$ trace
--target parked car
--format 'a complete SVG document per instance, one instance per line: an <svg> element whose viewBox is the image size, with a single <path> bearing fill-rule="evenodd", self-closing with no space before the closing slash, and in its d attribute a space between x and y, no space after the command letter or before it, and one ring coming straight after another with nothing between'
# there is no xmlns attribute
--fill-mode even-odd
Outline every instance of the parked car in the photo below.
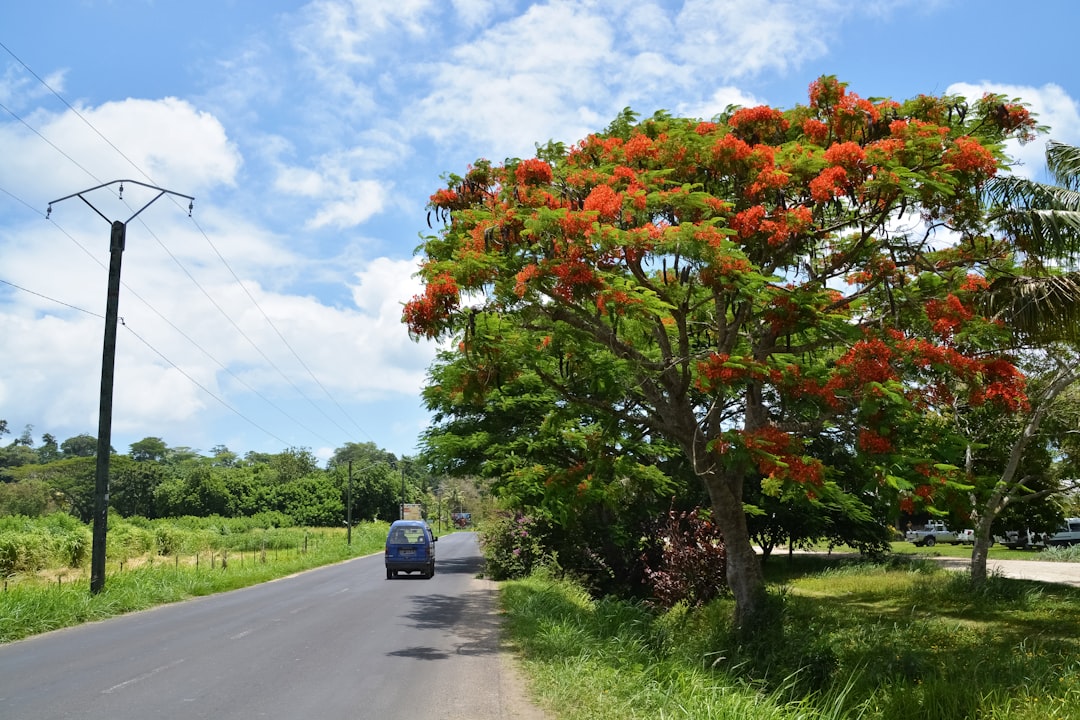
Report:
<svg viewBox="0 0 1080 720"><path fill-rule="evenodd" d="M1046 546L1069 546L1075 544L1080 543L1080 518L1067 518L1064 525L1056 532L1046 537L1044 542Z"/></svg>
<svg viewBox="0 0 1080 720"><path fill-rule="evenodd" d="M1037 533L1026 530L1020 531L1007 531L1005 536L995 536L996 540L1010 549L1041 548L1052 546L1067 546L1080 543L1080 518L1067 518L1063 526L1053 533Z"/></svg>
<svg viewBox="0 0 1080 720"><path fill-rule="evenodd" d="M961 544L962 540L959 534L948 529L942 521L929 521L924 528L908 530L905 535L906 540L918 546L932 547L939 542L948 542L955 545Z"/></svg>
<svg viewBox="0 0 1080 720"><path fill-rule="evenodd" d="M400 520L392 523L388 532L384 553L387 580L396 577L399 572L407 573L420 572L423 577L430 579L435 573L435 543L437 539L428 524L422 520Z"/></svg>

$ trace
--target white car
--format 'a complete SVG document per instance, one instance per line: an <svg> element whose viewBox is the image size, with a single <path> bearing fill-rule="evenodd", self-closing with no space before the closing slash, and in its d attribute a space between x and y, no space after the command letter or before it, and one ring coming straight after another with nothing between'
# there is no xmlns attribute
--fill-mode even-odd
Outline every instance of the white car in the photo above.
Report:
<svg viewBox="0 0 1080 720"><path fill-rule="evenodd" d="M1067 546L1080 543L1080 518L1067 518L1064 526L1052 535L1047 536L1044 540L1045 546Z"/></svg>
<svg viewBox="0 0 1080 720"><path fill-rule="evenodd" d="M1008 531L1004 537L996 535L995 540L1005 546L1014 549L1031 547L1038 548L1052 546L1067 546L1080 543L1080 518L1067 518L1064 525L1055 532L1050 534L1027 531Z"/></svg>

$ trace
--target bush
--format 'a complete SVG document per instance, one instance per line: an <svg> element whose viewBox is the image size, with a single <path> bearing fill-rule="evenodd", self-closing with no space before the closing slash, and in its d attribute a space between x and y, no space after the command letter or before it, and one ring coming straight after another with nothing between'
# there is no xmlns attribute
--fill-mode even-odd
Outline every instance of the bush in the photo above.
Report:
<svg viewBox="0 0 1080 720"><path fill-rule="evenodd" d="M651 535L653 546L644 554L645 574L654 602L668 609L680 603L696 606L707 603L720 595L726 588L726 548L715 526L700 509L688 511L669 511L657 524Z"/></svg>
<svg viewBox="0 0 1080 720"><path fill-rule="evenodd" d="M486 521L479 529L479 538L485 561L485 571L488 576L496 580L516 579L528 576L532 570L540 565L544 557L543 547L539 537L537 525L533 518L519 514L501 513Z"/></svg>

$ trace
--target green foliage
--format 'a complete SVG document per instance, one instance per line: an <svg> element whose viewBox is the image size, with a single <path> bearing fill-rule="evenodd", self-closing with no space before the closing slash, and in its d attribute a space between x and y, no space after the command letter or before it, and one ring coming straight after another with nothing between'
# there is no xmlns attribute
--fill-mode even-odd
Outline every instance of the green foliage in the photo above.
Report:
<svg viewBox="0 0 1080 720"><path fill-rule="evenodd" d="M60 445L60 449L64 458L87 457L95 457L97 453L97 438L88 434L81 434L69 438L63 441Z"/></svg>
<svg viewBox="0 0 1080 720"><path fill-rule="evenodd" d="M65 513L55 513L39 518L16 516L0 518L0 575L34 572L51 566L78 567L88 558L91 545L91 536L89 528L75 518Z"/></svg>
<svg viewBox="0 0 1080 720"><path fill-rule="evenodd" d="M20 482L0 482L0 517L14 515L20 515L34 517L43 515L56 510L57 500L48 484L40 480L33 479Z"/></svg>

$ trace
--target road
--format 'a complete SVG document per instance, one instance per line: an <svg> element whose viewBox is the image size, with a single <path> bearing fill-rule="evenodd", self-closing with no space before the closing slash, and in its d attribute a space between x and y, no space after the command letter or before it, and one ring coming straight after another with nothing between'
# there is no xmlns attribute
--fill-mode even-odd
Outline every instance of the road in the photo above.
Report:
<svg viewBox="0 0 1080 720"><path fill-rule="evenodd" d="M475 720L542 720L543 714L528 702L509 655L501 651L495 585L476 576L482 563L474 533L454 533L438 540L436 577L426 581L415 575L386 581L381 553L252 587L63 630L0 646L0 719L43 720L251 719L348 718Z"/></svg>
<svg viewBox="0 0 1080 720"><path fill-rule="evenodd" d="M1080 563L1043 561L1035 560L1003 560L987 559L987 569L989 573L998 573L1005 577L1063 584L1080 588ZM971 563L970 558L954 557L936 557L932 558L946 568L956 570L969 570Z"/></svg>

